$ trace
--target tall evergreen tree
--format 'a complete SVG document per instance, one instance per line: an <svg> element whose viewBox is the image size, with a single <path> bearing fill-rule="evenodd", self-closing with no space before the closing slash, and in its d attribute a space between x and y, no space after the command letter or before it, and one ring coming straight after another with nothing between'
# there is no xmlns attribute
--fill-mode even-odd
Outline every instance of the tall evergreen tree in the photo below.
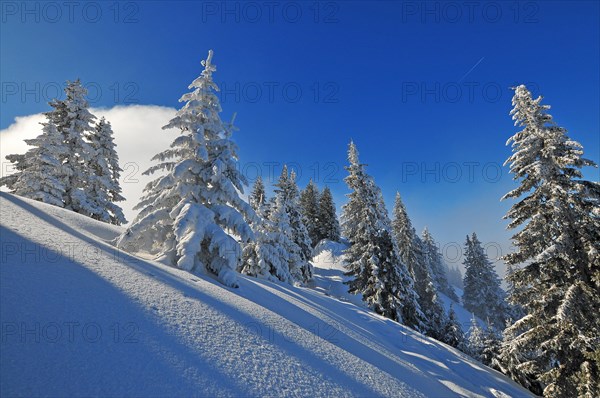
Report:
<svg viewBox="0 0 600 398"><path fill-rule="evenodd" d="M422 233L422 239L425 257L430 265L435 286L439 292L443 293L455 302L459 302L459 299L454 289L450 286L446 272L447 267L445 266L442 254L439 252L437 244L428 229L426 227Z"/></svg>
<svg viewBox="0 0 600 398"><path fill-rule="evenodd" d="M144 194L136 208L141 210L127 231L119 238L118 246L127 250L137 251L141 250L164 256L175 266L193 272L215 274L224 285L237 287L236 269L241 256L241 247L233 233L243 242L251 241L253 234L246 220L252 220L255 216L254 210L238 196L246 182L237 165L237 147L231 139L234 128L232 123L223 123L220 117L221 108L216 92L218 88L211 78L216 69L212 61L212 49L203 63L204 69L199 77L193 81L189 87L192 91L182 96L180 101L186 103L163 129L177 128L181 132L168 149L154 156L153 160L160 162L144 172L148 175L160 170L165 173L145 186Z"/></svg>
<svg viewBox="0 0 600 398"><path fill-rule="evenodd" d="M438 338L445 324L445 313L437 295L432 276L432 272L428 262L424 253L424 245L417 235L409 218L399 193L396 196L394 210L394 218L392 223L395 239L399 249L399 254L402 262L406 264L413 278L421 310L425 316L424 332L430 336Z"/></svg>
<svg viewBox="0 0 600 398"><path fill-rule="evenodd" d="M337 242L340 242L340 225L336 213L336 209L330 189L326 185L321 195L319 201L319 233L320 239L326 239Z"/></svg>
<svg viewBox="0 0 600 398"><path fill-rule="evenodd" d="M397 248L391 233L390 222L383 204L381 192L372 179L365 171L365 166L359 162L357 147L351 142L349 146L348 159L350 164L346 168L349 174L344 180L352 192L348 195L348 203L343 206L342 228L346 237L350 242L350 247L346 250L345 263L348 275L354 278L348 282L350 294L362 294L363 299L371 309L385 316L403 323L408 326L418 329L422 327L424 317L419 307L413 287L413 282L408 271L397 254Z"/></svg>
<svg viewBox="0 0 600 398"><path fill-rule="evenodd" d="M299 276L291 267L291 272L295 279L301 282L308 282L312 277L312 264L310 263L312 252L312 247L310 238L299 209L299 191L295 180L296 176L294 171L288 174L287 166L284 165L282 172L276 185L276 202L270 218L277 224L281 224L281 232L289 233L289 237L299 249L298 255L299 257ZM287 251L294 252L295 250L291 248ZM285 212L285 218L282 217Z"/></svg>
<svg viewBox="0 0 600 398"><path fill-rule="evenodd" d="M475 233L469 238L467 235L464 266L465 270L463 301L463 305L468 311L472 312L480 318L484 320L488 320L497 328L504 329L507 315L507 307L505 303L505 295L500 286L500 280L498 277L493 265L489 260L482 247Z"/></svg>
<svg viewBox="0 0 600 398"><path fill-rule="evenodd" d="M600 382L598 358L593 356L600 344L600 239L600 216L598 184L582 180L581 167L595 165L592 161L582 158L582 146L568 137L565 129L557 126L547 112L549 106L541 104L542 98L533 99L526 86L515 87L512 115L516 125L523 128L507 141L512 144L513 153L506 162L520 185L502 198L521 199L511 207L505 218L510 219L509 229L519 228L512 238L518 250L504 257L507 264L516 266L509 279L512 286L511 302L522 307L526 314L506 330L499 360L501 370L531 389L546 396L598 396Z"/></svg>
<svg viewBox="0 0 600 398"><path fill-rule="evenodd" d="M90 134L88 137L92 151L92 155L88 166L95 172L88 184L86 191L88 196L95 205L94 208L101 210L89 215L93 218L103 221L118 225L126 222L122 209L114 202L124 201L125 199L121 194L121 189L119 181L120 173L122 170L119 165L118 158L115 147L111 125L102 117L95 126L94 134Z"/></svg>
<svg viewBox="0 0 600 398"><path fill-rule="evenodd" d="M319 228L320 224L319 215L320 214L319 207L319 198L320 194L318 188L311 179L303 191L301 191L299 201L300 211L302 215L302 218L307 230L313 246L316 246L321 239Z"/></svg>

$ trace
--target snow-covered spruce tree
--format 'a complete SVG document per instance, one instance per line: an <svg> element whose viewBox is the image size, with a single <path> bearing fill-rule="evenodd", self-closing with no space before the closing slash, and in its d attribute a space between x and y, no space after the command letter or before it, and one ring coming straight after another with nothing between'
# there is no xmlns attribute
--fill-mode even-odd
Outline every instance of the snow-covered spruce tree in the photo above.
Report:
<svg viewBox="0 0 600 398"><path fill-rule="evenodd" d="M282 172L276 185L276 200L271 216L271 220L282 229L279 231L286 234L299 249L298 255L299 259L291 262L290 271L297 282L308 282L312 277L312 264L310 263L312 252L312 247L310 238L299 209L299 191L295 180L296 176L294 171L288 174L287 166L284 165ZM287 251L291 253L295 253L296 249L290 247ZM300 275L296 270L298 266Z"/></svg>
<svg viewBox="0 0 600 398"><path fill-rule="evenodd" d="M264 186L260 178L255 182L252 194L250 196L250 202L258 215L252 223L255 238L245 245L242 254L242 262L239 267L239 272L252 276L272 280L278 280L292 284L295 282L296 277L301 279L301 272L300 249L291 239L291 229L289 225L289 219L282 207L273 209L276 215L276 222L270 220L266 214L267 206L265 195ZM291 274L290 269L294 271L295 277Z"/></svg>
<svg viewBox="0 0 600 398"><path fill-rule="evenodd" d="M90 214L92 218L111 223L116 225L120 225L127 222L121 208L114 202L124 201L125 199L121 194L121 188L119 182L120 173L122 170L119 165L118 156L116 152L111 125L102 117L95 126L94 133L89 135L88 139L93 152L88 166L93 170L94 174L88 184L86 190L90 198L102 212Z"/></svg>
<svg viewBox="0 0 600 398"><path fill-rule="evenodd" d="M421 239L423 243L424 253L426 259L429 263L436 289L440 292L443 293L455 302L459 302L459 299L454 289L450 286L446 272L447 267L445 266L442 254L439 252L437 244L428 229L426 227L422 233L422 237Z"/></svg>
<svg viewBox="0 0 600 398"><path fill-rule="evenodd" d="M182 132L173 142L170 148L152 157L158 163L147 170L144 174L152 174L159 170L165 173L145 186L144 194L136 207L140 212L129 228L118 240L117 246L130 251L144 251L163 256L173 265L192 272L215 274L224 285L237 287L236 269L241 256L241 249L236 237L245 243L254 236L246 220L255 218L254 210L238 196L246 182L237 165L237 147L231 139L234 126L223 122L220 117L221 108L216 92L218 88L211 77L217 68L212 63L212 49L203 63L204 69L199 77L193 81L189 87L192 91L182 96L180 101L186 103L163 129L177 128Z"/></svg>
<svg viewBox="0 0 600 398"><path fill-rule="evenodd" d="M357 147L351 142L349 146L348 159L350 164L346 168L349 175L344 179L351 191L348 202L343 206L342 227L344 235L350 242L350 246L345 253L345 265L348 270L347 275L354 277L348 282L350 294L362 294L363 299L371 309L382 315L395 320L418 330L422 329L424 317L419 307L410 274L397 254L397 248L392 235L389 219L384 208L381 192L372 179L365 171L365 166L359 162Z"/></svg>
<svg viewBox="0 0 600 398"><path fill-rule="evenodd" d="M515 266L509 282L514 286L510 299L512 303L522 307L526 315L507 328L498 361L501 370L535 392L554 397L598 396L600 380L598 357L594 355L600 343L600 217L598 184L582 180L581 167L595 165L592 161L582 158L582 146L567 136L566 130L556 125L547 111L549 106L541 104L541 96L534 100L526 87L522 85L515 88L512 115L516 125L523 128L507 141L512 144L513 153L506 161L520 186L505 195L503 199L521 199L512 206L505 217L511 221L508 227L512 229L519 228L512 238L517 250L504 257L506 263Z"/></svg>
<svg viewBox="0 0 600 398"><path fill-rule="evenodd" d="M321 195L319 201L319 231L320 239L326 239L337 242L340 242L340 225L336 213L336 209L330 189L326 185Z"/></svg>
<svg viewBox="0 0 600 398"><path fill-rule="evenodd" d="M468 332L466 344L468 354L475 359L482 361L482 355L485 348L485 331L480 327L478 322L474 314L473 314Z"/></svg>
<svg viewBox="0 0 600 398"><path fill-rule="evenodd" d="M484 364L498 370L498 368L494 362L497 357L499 353L501 340L499 335L497 329L493 327L489 322L483 336L483 349L480 356L480 361Z"/></svg>
<svg viewBox="0 0 600 398"><path fill-rule="evenodd" d="M259 175L255 182L251 193L249 196L249 204L257 213L260 209L264 209L264 206L266 206L267 202L265 187L261 177Z"/></svg>
<svg viewBox="0 0 600 398"><path fill-rule="evenodd" d="M65 184L66 180L60 158L66 154L67 150L63 142L63 138L52 122L42 123L44 132L36 138L25 140L28 145L32 146L23 157L12 157L23 168L15 174L16 178L10 185L12 192L18 195L60 207L64 207Z"/></svg>
<svg viewBox="0 0 600 398"><path fill-rule="evenodd" d="M505 295L500 286L500 280L492 264L485 253L475 233L473 233L471 237L467 237L465 248L465 259L463 263L465 267L464 290L462 300L464 308L478 316L479 318L490 321L495 328L504 329L507 316L507 307L505 303Z"/></svg>
<svg viewBox="0 0 600 398"><path fill-rule="evenodd" d="M300 193L299 205L302 218L307 230L313 246L316 246L321 239L319 228L320 223L319 216L319 198L320 194L318 188L311 179L305 188Z"/></svg>
<svg viewBox="0 0 600 398"><path fill-rule="evenodd" d="M466 344L465 337L460 324L458 320L452 304L451 304L446 322L443 329L440 341L445 343L464 352L468 351Z"/></svg>
<svg viewBox="0 0 600 398"><path fill-rule="evenodd" d="M406 264L412 276L420 307L425 317L425 327L424 332L431 337L438 338L444 326L446 316L443 307L440 302L436 291L432 276L432 272L424 252L424 245L416 234L402 201L398 192L395 199L394 216L392 223L394 235L402 262Z"/></svg>
<svg viewBox="0 0 600 398"><path fill-rule="evenodd" d="M62 167L67 180L65 186L64 207L89 216L101 215L105 211L95 200L94 193L89 190L89 182L94 179L94 172L90 166L90 162L94 156L94 150L87 140L90 135L94 134L94 126L95 116L90 113L88 101L86 100L87 90L81 83L79 79L72 82L68 81L65 90L66 97L63 101L56 99L49 103L53 110L44 114L50 122L56 125L58 131L63 135L63 141L68 151L60 156Z"/></svg>

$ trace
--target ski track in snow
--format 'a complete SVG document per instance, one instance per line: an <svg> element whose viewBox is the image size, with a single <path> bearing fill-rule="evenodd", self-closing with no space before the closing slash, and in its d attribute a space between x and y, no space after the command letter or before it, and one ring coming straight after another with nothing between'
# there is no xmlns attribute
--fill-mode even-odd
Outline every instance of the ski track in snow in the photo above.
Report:
<svg viewBox="0 0 600 398"><path fill-rule="evenodd" d="M526 391L504 377L451 348L367 311L360 306L325 295L321 289L301 288L240 276L240 289L226 288L209 276L197 276L159 263L122 253L108 243L122 230L55 207L0 193L1 242L0 277L2 338L0 348L0 395L5 396L242 396L372 397L377 396L419 397L486 396L531 396ZM314 268L318 278L322 268Z"/></svg>

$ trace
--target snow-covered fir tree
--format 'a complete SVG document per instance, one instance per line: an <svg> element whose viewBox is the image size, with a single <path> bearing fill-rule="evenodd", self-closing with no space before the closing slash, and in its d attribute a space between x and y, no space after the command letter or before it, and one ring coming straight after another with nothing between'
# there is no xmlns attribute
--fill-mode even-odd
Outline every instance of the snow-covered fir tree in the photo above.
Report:
<svg viewBox="0 0 600 398"><path fill-rule="evenodd" d="M295 180L297 176L293 170L288 174L288 168L284 165L282 172L278 181L275 185L276 200L274 207L271 211L271 219L275 224L280 226L280 231L288 235L299 249L298 254L299 258L289 270L298 282L308 282L312 277L312 265L310 261L312 257L312 247L310 238L299 209L299 191ZM295 267L299 267L300 276L295 271ZM291 247L288 252L295 252Z"/></svg>
<svg viewBox="0 0 600 398"><path fill-rule="evenodd" d="M66 179L60 158L66 154L67 150L63 142L63 137L52 122L42 123L44 132L36 138L24 141L33 148L27 151L25 155L9 157L6 158L14 160L20 169L14 174L15 180L7 183L13 193L25 197L64 208L64 199L66 188Z"/></svg>
<svg viewBox="0 0 600 398"><path fill-rule="evenodd" d="M407 266L409 271L413 277L415 289L417 293L420 307L425 317L424 333L435 338L439 337L444 325L446 316L442 305L439 300L433 280L431 269L424 252L424 245L417 235L409 218L399 193L395 197L394 216L392 224L395 238L399 251L400 258Z"/></svg>
<svg viewBox="0 0 600 398"><path fill-rule="evenodd" d="M443 329L440 340L441 341L464 352L468 351L466 344L464 333L460 324L457 317L452 304L451 304L449 309L448 316Z"/></svg>
<svg viewBox="0 0 600 398"><path fill-rule="evenodd" d="M237 165L237 147L231 138L234 128L232 123L224 123L220 117L221 107L216 92L218 88L211 75L217 70L212 61L213 53L211 49L206 60L202 62L204 69L199 77L188 86L192 91L182 96L180 101L186 103L163 129L178 128L181 133L173 142L169 148L153 157L158 163L147 170L144 174L152 174L158 171L165 173L145 186L144 194L136 207L140 212L129 228L118 240L118 246L129 251L144 251L163 256L173 265L192 272L215 274L224 285L237 287L236 271L241 255L239 240L246 242L253 238L253 233L247 222L256 216L250 205L241 199L240 195L246 182Z"/></svg>
<svg viewBox="0 0 600 398"><path fill-rule="evenodd" d="M486 255L482 246L475 233L470 237L467 236L465 248L465 259L463 263L465 267L464 290L462 300L464 308L473 313L483 320L489 320L496 328L503 329L507 315L507 307L505 303L505 295L500 286L500 280L495 270L493 265Z"/></svg>
<svg viewBox="0 0 600 398"><path fill-rule="evenodd" d="M424 254L430 266L436 289L447 296L452 300L459 303L459 299L454 289L449 284L446 272L447 267L444 263L443 257L438 248L438 246L433 237L427 228L424 228L421 239L423 243Z"/></svg>
<svg viewBox="0 0 600 398"><path fill-rule="evenodd" d="M250 199L250 203L255 209L257 216L252 223L254 239L245 245L242 254L242 262L239 268L240 272L251 276L273 280L278 280L292 284L297 280L301 280L302 274L301 270L300 249L291 239L291 229L288 216L282 207L273 209L278 216L274 222L267 216L266 211L268 206L265 196L264 186L260 177L255 183Z"/></svg>
<svg viewBox="0 0 600 398"><path fill-rule="evenodd" d="M350 246L345 253L345 265L348 270L347 274L353 278L348 282L350 294L362 294L364 300L370 308L379 313L413 328L420 330L424 323L424 316L420 309L413 286L413 281L406 267L399 257L391 231L390 222L383 204L381 192L372 179L365 171L365 165L360 163L356 147L352 141L349 146L348 159L350 164L346 168L349 175L344 179L351 191L348 195L349 201L343 206L342 227L344 235L350 242Z"/></svg>
<svg viewBox="0 0 600 398"><path fill-rule="evenodd" d="M336 212L336 208L331 191L326 185L319 199L319 231L320 239L326 239L337 242L340 242L340 227Z"/></svg>
<svg viewBox="0 0 600 398"><path fill-rule="evenodd" d="M312 243L313 247L317 245L321 238L319 227L320 226L319 213L319 198L320 194L318 188L311 179L305 188L300 194L299 204L302 217Z"/></svg>
<svg viewBox="0 0 600 398"><path fill-rule="evenodd" d="M94 170L90 167L90 163L95 154L87 139L90 135L94 134L94 126L95 116L90 113L87 98L87 90L81 83L79 79L72 82L67 82L65 89L66 98L62 100L56 99L49 103L53 110L45 114L49 121L54 124L62 135L67 151L60 156L63 171L66 178L64 200L64 207L89 216L100 215L106 211L95 200L94 193L89 190L90 186L89 182L94 179Z"/></svg>
<svg viewBox="0 0 600 398"><path fill-rule="evenodd" d="M88 136L92 153L89 166L94 172L86 190L91 201L95 202L95 207L103 211L90 214L92 218L118 225L126 222L122 209L114 202L124 201L125 199L121 194L121 189L119 181L120 173L122 170L119 165L118 156L116 152L113 137L113 132L110 124L103 116L95 126L94 133Z"/></svg>
<svg viewBox="0 0 600 398"><path fill-rule="evenodd" d="M264 210L264 208L267 204L267 200L265 188L262 178L259 175L255 181L251 194L249 196L249 204L257 213L260 209Z"/></svg>
<svg viewBox="0 0 600 398"><path fill-rule="evenodd" d="M598 396L600 392L600 366L596 355L600 341L600 216L598 184L582 180L582 166L596 166L592 161L583 158L582 146L569 138L565 129L558 126L548 113L549 106L541 104L542 97L534 98L524 85L515 88L511 113L516 125L522 129L508 140L512 145L513 152L506 162L520 185L505 195L503 199L518 199L504 218L510 219L509 229L519 229L512 238L517 250L505 256L505 261L514 267L509 279L513 287L510 298L512 304L521 306L526 314L507 328L498 361L501 370L537 393L555 397L587 397Z"/></svg>
<svg viewBox="0 0 600 398"><path fill-rule="evenodd" d="M498 369L494 361L498 356L500 348L501 341L501 337L497 329L493 327L489 322L483 334L483 349L480 355L480 360L482 363L495 369Z"/></svg>
<svg viewBox="0 0 600 398"><path fill-rule="evenodd" d="M474 314L473 314L468 332L467 333L466 350L469 355L475 359L482 361L482 357L485 346L485 333L484 329L480 326Z"/></svg>

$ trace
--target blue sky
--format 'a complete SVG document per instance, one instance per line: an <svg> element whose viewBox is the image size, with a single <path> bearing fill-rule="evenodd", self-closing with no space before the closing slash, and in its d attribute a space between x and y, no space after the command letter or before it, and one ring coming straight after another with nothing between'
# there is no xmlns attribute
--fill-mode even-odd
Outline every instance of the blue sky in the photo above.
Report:
<svg viewBox="0 0 600 398"><path fill-rule="evenodd" d="M600 4L594 1L454 2L391 1L377 2L171 2L151 1L143 2L78 2L71 10L61 2L3 2L0 51L2 91L0 129L6 129L18 117L48 110L46 102L67 79L81 78L89 87L93 106L108 108L132 103L176 107L188 84L201 72L200 61L212 47L218 70L214 78L220 85L224 120L236 112L242 166L252 179L258 167L265 178L271 166L277 175L283 163L295 163L303 186L312 177L333 189L338 206L343 203L346 190L343 180L347 142L353 138L369 171L383 190L390 207L396 190L402 193L417 230L427 225L443 246L462 243L465 234L476 230L485 242L499 242L505 251L508 234L501 218L509 206L498 199L514 186L507 168L500 167L511 151L504 142L516 131L509 116L512 85L526 82L535 94L543 94L557 123L585 147L586 155L598 163L600 156L600 49ZM598 170L587 170L586 178L599 180Z"/></svg>

